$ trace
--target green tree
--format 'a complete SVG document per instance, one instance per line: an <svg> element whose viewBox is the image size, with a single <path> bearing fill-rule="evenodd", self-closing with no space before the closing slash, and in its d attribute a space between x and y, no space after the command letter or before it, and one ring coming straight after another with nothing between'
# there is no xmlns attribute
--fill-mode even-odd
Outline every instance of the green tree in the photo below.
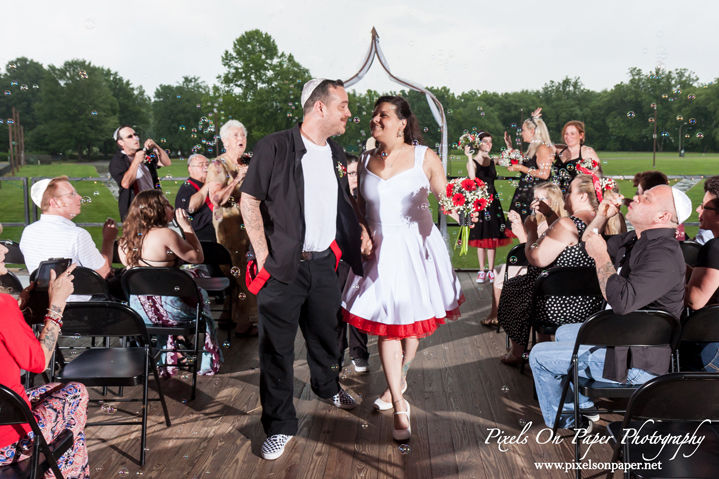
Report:
<svg viewBox="0 0 719 479"><path fill-rule="evenodd" d="M185 76L177 85L161 85L156 89L152 105L153 121L153 131L156 136L155 140L159 145L172 151L177 151L186 156L198 142L198 128L204 131L209 125L209 121L202 122L203 113L207 108L204 104L203 99L208 96L210 91L207 85L198 78ZM207 113L211 118L215 112L211 111Z"/></svg>
<svg viewBox="0 0 719 479"><path fill-rule="evenodd" d="M8 62L5 66L5 71L0 77L0 85L5 86L0 93L0 118L2 122L0 126L0 151L8 151L7 119L12 117L13 107L20 114L20 124L24 127L25 139L25 147L27 151L33 151L39 149L37 145L31 142L28 134L38 126L38 119L34 106L39 102L40 92L40 85L45 74L45 69L42 64L24 57L20 57Z"/></svg>
<svg viewBox="0 0 719 479"><path fill-rule="evenodd" d="M105 77L103 69L83 60L69 60L59 67L49 66L40 86L40 102L37 106L38 118L41 123L32 133L33 141L44 143L48 151L63 153L71 150L77 152L78 158L87 158L97 149L101 147L118 123L118 102L114 97Z"/></svg>

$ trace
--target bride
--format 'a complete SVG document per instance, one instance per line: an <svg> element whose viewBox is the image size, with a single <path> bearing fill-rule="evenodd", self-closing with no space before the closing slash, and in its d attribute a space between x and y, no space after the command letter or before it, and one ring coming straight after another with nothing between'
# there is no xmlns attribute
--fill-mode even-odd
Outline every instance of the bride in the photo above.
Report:
<svg viewBox="0 0 719 479"><path fill-rule="evenodd" d="M371 229L375 255L364 264L364 278L350 274L343 293L342 307L344 320L364 332L378 336L379 353L388 386L387 390L375 401L374 407L379 410L395 409L393 436L397 441L410 438L410 404L402 397L407 388L406 377L419 345L419 338L431 335L446 320L459 318L459 306L464 300L460 283L454 272L442 235L434 224L428 201L430 191L439 199L447 184L447 179L440 159L433 151L418 143L422 141L417 121L406 100L397 96L383 96L376 101L370 127L378 147L362 154L358 167L358 203Z"/></svg>

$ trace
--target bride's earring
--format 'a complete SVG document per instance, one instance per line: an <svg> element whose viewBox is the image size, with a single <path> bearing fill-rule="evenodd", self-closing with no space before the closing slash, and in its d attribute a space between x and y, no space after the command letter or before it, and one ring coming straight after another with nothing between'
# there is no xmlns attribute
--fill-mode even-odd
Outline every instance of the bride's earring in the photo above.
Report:
<svg viewBox="0 0 719 479"><path fill-rule="evenodd" d="M402 130L398 130L397 137L399 138L403 137L403 134Z"/></svg>

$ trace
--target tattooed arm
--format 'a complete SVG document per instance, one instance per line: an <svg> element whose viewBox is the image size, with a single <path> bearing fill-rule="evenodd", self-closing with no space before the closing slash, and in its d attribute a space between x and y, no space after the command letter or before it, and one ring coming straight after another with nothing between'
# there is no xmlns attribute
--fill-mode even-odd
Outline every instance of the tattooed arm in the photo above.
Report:
<svg viewBox="0 0 719 479"><path fill-rule="evenodd" d="M585 247L588 254L594 259L601 291L604 298L608 301L607 292L607 283L610 277L617 273L607 249L607 245L601 235L591 232L587 235L585 231Z"/></svg>
<svg viewBox="0 0 719 479"><path fill-rule="evenodd" d="M49 309L52 313L62 315L64 310L67 298L71 295L74 290L72 270L78 265L72 264L66 271L58 276L56 276L55 271L51 271L51 276L48 291L49 302L50 306ZM49 365L60 333L60 329L59 325L52 321L46 319L44 328L41 333L40 338L40 343L45 355L45 368Z"/></svg>
<svg viewBox="0 0 719 479"><path fill-rule="evenodd" d="M50 363L60 332L60 328L54 321L46 321L45 326L40 335L40 343L45 355L45 368L47 368Z"/></svg>
<svg viewBox="0 0 719 479"><path fill-rule="evenodd" d="M247 233L252 245L257 261L258 271L261 271L269 253L264 229L264 225L260 209L260 200L246 193L242 193L240 208Z"/></svg>

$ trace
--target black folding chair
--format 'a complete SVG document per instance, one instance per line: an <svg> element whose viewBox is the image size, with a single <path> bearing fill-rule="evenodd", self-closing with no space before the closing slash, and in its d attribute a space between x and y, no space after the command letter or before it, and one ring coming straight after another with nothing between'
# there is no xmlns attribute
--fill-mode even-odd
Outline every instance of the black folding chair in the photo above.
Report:
<svg viewBox="0 0 719 479"><path fill-rule="evenodd" d="M115 302L93 302L75 303L71 302L66 305L63 316L65 336L75 336L134 337L139 347L99 348L89 347L66 365L56 376L55 380L65 383L75 381L90 387L118 387L143 385L142 399L121 398L112 400L119 402L142 402L142 419L140 423L133 421L115 421L88 423L87 426L128 425L142 425L140 464L144 466L146 445L148 401L160 401L163 409L166 425L171 426L169 414L154 358L151 353L149 335L142 318L128 306ZM148 384L150 372L154 376L159 398L148 399Z"/></svg>
<svg viewBox="0 0 719 479"><path fill-rule="evenodd" d="M638 389L639 385L621 384L579 377L578 352L580 346L589 345L597 347L636 346L658 346L669 345L673 354L678 344L681 328L679 321L666 311L647 311L641 310L622 315L615 314L612 310L603 310L591 316L580 328L574 346L570 365L564 382L552 433L556 434L563 410L564 401L568 393L570 383L574 385L574 427L579 427L581 414L612 413L625 412L618 410L601 410L579 411L579 393L591 399L604 398L614 399L630 397ZM579 462L581 441L575 441L575 461ZM581 470L577 470L577 478L581 478Z"/></svg>
<svg viewBox="0 0 719 479"><path fill-rule="evenodd" d="M684 258L685 263L690 267L694 267L698 258L699 252L703 245L692 241L682 241L684 242L679 242Z"/></svg>
<svg viewBox="0 0 719 479"><path fill-rule="evenodd" d="M77 266L73 271L73 284L74 288L73 295L86 296L91 296L90 301L113 301L112 297L109 292L106 281L94 270L81 266ZM30 282L35 281L37 274L37 269L30 274Z"/></svg>
<svg viewBox="0 0 719 479"><path fill-rule="evenodd" d="M23 289L22 283L16 275L9 270L5 275L0 275L0 286L19 294Z"/></svg>
<svg viewBox="0 0 719 479"><path fill-rule="evenodd" d="M0 425L10 425L29 424L35 437L31 457L27 460L4 466L0 466L0 479L18 478L39 479L49 470L53 471L56 479L64 479L56 461L73 446L74 438L70 430L63 430L51 444L47 443L32 413L25 400L14 391L4 385L0 384ZM45 457L41 462L41 455Z"/></svg>
<svg viewBox="0 0 719 479"><path fill-rule="evenodd" d="M19 243L15 242L11 240L0 240L0 243L4 245L9 251L6 253L4 262L8 264L25 264L25 260L21 250L20 249Z"/></svg>
<svg viewBox="0 0 719 479"><path fill-rule="evenodd" d="M223 313L228 313L227 327L228 329L227 342L231 341L232 307L233 302L232 293L232 280L223 273L221 266L225 266L229 269L233 268L232 258L230 252L222 245L216 242L208 241L201 241L204 256L204 260L201 264L205 265L211 277L209 278L195 278L195 283L207 292L209 296L216 298L218 301L230 296L229 305L228 309L214 310Z"/></svg>
<svg viewBox="0 0 719 479"><path fill-rule="evenodd" d="M623 420L610 423L607 429L614 451L611 463L615 464L620 457L625 464L631 464L638 468L625 471L624 477L681 478L716 478L719 470L719 432L715 424L719 419L719 375L711 373L685 373L668 374L654 378L637 389L631 397ZM678 445L654 443L647 441L652 435L663 438L676 437L704 437L700 445L685 444L677 453ZM661 463L661 469L643 469L656 463ZM608 473L608 478L614 474Z"/></svg>
<svg viewBox="0 0 719 479"><path fill-rule="evenodd" d="M196 393L197 373L201 359L200 353L204 352L204 347L200 348L201 341L200 334L205 332L205 325L201 315L202 311L203 300L196 284L188 274L177 268L138 267L127 270L122 277L122 284L126 297L133 295L148 296L171 296L181 298L188 298L195 303L196 313L195 320L173 326L147 326L148 335L180 335L185 336L194 335L194 349L174 349L160 348L155 350L158 356L164 353L174 353L191 354L194 359L188 362L193 375L191 393L191 400L195 399Z"/></svg>
<svg viewBox="0 0 719 479"><path fill-rule="evenodd" d="M680 362L680 354L682 343L698 343L719 342L719 305L712 305L693 312L685 319L682 322L682 329L680 341L680 346L677 350L676 355L678 370L681 371Z"/></svg>
<svg viewBox="0 0 719 479"><path fill-rule="evenodd" d="M512 247L507 255L506 261L504 282L506 282L509 278L509 266L516 266L520 267L529 265L525 251L525 247L526 243L521 243ZM508 335L506 339L507 347L508 349L510 346L510 340ZM497 324L497 333L501 332L501 324Z"/></svg>
<svg viewBox="0 0 719 479"><path fill-rule="evenodd" d="M559 327L555 324L543 324L538 322L536 317L538 300L549 297L574 297L578 296L587 297L603 298L595 268L591 267L553 267L544 272L535 280L535 284L530 315L531 335L531 345L536 344L536 334L553 335ZM524 358L519 370L523 374L526 361Z"/></svg>

